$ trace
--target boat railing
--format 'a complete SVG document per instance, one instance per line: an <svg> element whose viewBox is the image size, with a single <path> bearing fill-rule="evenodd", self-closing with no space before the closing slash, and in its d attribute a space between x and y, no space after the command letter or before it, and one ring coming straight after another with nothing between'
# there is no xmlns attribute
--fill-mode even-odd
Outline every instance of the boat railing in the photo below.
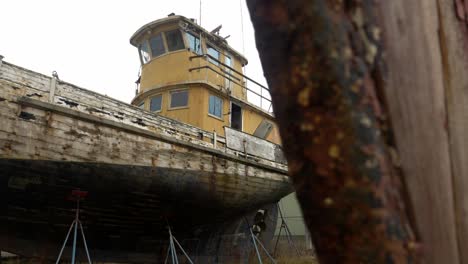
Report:
<svg viewBox="0 0 468 264"><path fill-rule="evenodd" d="M200 55L189 56L189 60L191 61L195 59L204 59L207 61L214 62L216 63L209 63L204 65L200 65L196 67L189 68L189 72L205 69L213 72L221 76L227 80L238 86L242 88L243 91L252 99L248 101L261 109L270 113L272 113L272 105L271 98L268 87L265 86L232 67L226 64L209 54L202 54ZM245 80L255 85L257 89L253 89L247 86Z"/></svg>

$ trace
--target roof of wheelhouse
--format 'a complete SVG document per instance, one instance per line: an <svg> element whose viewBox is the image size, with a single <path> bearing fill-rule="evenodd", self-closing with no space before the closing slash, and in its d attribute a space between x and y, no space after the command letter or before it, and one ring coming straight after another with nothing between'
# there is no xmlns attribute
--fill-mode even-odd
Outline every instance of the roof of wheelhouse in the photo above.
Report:
<svg viewBox="0 0 468 264"><path fill-rule="evenodd" d="M231 47L224 38L216 34L210 32L195 23L194 20L178 15L170 15L168 17L156 20L146 24L139 28L130 38L130 42L133 46L138 47L138 43L145 33L150 32L155 28L165 24L170 24L175 22L180 21L181 28L186 29L198 34L202 34L209 42L214 44L221 48L225 49L230 53L235 56L241 61L242 65L247 65L248 61L243 55Z"/></svg>

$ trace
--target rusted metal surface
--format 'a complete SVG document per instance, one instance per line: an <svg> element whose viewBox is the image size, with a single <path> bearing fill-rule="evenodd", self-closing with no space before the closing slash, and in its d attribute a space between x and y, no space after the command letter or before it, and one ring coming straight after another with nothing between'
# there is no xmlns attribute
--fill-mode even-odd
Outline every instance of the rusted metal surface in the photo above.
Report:
<svg viewBox="0 0 468 264"><path fill-rule="evenodd" d="M226 139L207 131L147 112L138 108L49 77L4 62L0 72L0 163L2 170L0 178L0 248L24 254L53 257L67 226L73 218L73 204L66 201L66 193L76 188L88 191L89 195L83 205L82 221L88 228L86 234L92 248L97 250L103 259L110 260L116 251L126 252L133 257L127 261L134 263L144 259L149 260L147 253L156 254L157 241L166 241L165 219L169 220L180 238L196 237L196 232L206 231L225 222L234 221L243 215L273 203L291 191L285 164L226 148ZM122 254L115 254L122 261Z"/></svg>
<svg viewBox="0 0 468 264"><path fill-rule="evenodd" d="M275 113L278 120L291 175L319 258L322 263L418 263L420 259L417 241L410 222L409 203L405 197L399 168L394 167L399 164L382 95L383 66L380 30L374 17L377 2L368 0L361 1L303 0L248 0L248 5L256 32L257 46L272 95Z"/></svg>

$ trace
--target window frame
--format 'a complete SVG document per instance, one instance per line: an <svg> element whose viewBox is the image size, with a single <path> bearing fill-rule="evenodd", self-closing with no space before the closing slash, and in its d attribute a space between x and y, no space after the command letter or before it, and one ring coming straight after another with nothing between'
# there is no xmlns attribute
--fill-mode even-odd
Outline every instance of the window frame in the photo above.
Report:
<svg viewBox="0 0 468 264"><path fill-rule="evenodd" d="M241 105L241 104L231 101L230 100L229 118L229 127L230 127L234 129L238 130L242 132L244 131L244 114L245 110L244 109ZM233 128L232 126L233 105L236 105L240 110L240 118L241 128L239 129Z"/></svg>
<svg viewBox="0 0 468 264"><path fill-rule="evenodd" d="M186 34L184 34L184 38L187 50L195 54L199 55L203 55L204 53L202 42L200 36L190 31L186 31L182 32ZM199 52L195 51L197 50L192 50L190 45L190 41L188 35L190 35L194 37L196 39L198 39L200 47Z"/></svg>
<svg viewBox="0 0 468 264"><path fill-rule="evenodd" d="M196 37L196 35L188 31L184 31L177 27L163 31L159 31L156 33L153 32L150 36L143 39L137 47L139 55L141 66L150 63L154 59L161 57L165 55L177 52L185 51L189 47L188 43L188 39L186 37L186 33L189 33ZM183 48L171 51L169 51L169 47L167 42L166 33L173 31L179 31L182 40ZM151 39L157 36L157 35L161 35L161 37L164 49L164 52L157 56L153 56L153 51L151 45ZM146 62L144 62L140 47L144 44L145 42L148 48L149 60ZM200 52L199 56L203 54L203 47L199 37L197 37L200 42ZM193 51L192 52L199 54Z"/></svg>
<svg viewBox="0 0 468 264"><path fill-rule="evenodd" d="M151 49L149 44L148 39L145 39L141 41L137 48L138 48L139 58L140 56L140 61L141 65L144 65L148 63L152 60L152 56ZM145 63L144 58L144 57L142 53L142 49L143 45L146 45L147 49L149 49L148 51L144 51L146 52L148 56L148 59Z"/></svg>
<svg viewBox="0 0 468 264"><path fill-rule="evenodd" d="M188 88L184 88L180 89L177 89L169 91L169 99L168 110L173 110L189 108L190 102L190 89ZM172 94L175 93L179 92L183 92L186 91L187 93L187 105L183 106L180 106L172 107Z"/></svg>
<svg viewBox="0 0 468 264"><path fill-rule="evenodd" d="M234 89L234 84L232 80L230 80L233 76L232 77L232 72L234 72L230 69L234 69L234 62L233 58L231 54L224 53L224 64L225 64L231 68L226 67L225 65L224 69L227 75L225 79L225 88L231 91ZM227 63L227 59L229 59L229 64Z"/></svg>
<svg viewBox="0 0 468 264"><path fill-rule="evenodd" d="M223 112L224 102L223 98L217 95L210 93L208 99L208 116L218 119L224 122L223 116ZM210 107L211 97L214 97L220 100L221 101L220 110L220 116L215 115L217 114L212 114L210 111ZM214 110L215 112L217 111L215 110ZM215 105L216 107L216 104Z"/></svg>
<svg viewBox="0 0 468 264"><path fill-rule="evenodd" d="M166 43L165 35L164 32L159 32L155 34L153 34L148 38L147 39L149 46L149 48L151 53L151 57L150 61L153 59L160 57L169 53L168 50ZM162 36L161 37L162 45L163 43L164 52L156 56L153 55L153 49L151 45L151 39L155 38L158 35Z"/></svg>
<svg viewBox="0 0 468 264"><path fill-rule="evenodd" d="M146 110L145 107L145 100L144 100L137 105L137 106L139 109Z"/></svg>
<svg viewBox="0 0 468 264"><path fill-rule="evenodd" d="M155 94L151 96L150 95L149 106L149 111L154 113L158 113L162 111L163 107L163 93L157 93L159 94ZM151 103L153 98L157 97L160 96L161 98L160 109L158 110L154 110L156 111L151 110Z"/></svg>
<svg viewBox="0 0 468 264"><path fill-rule="evenodd" d="M221 61L221 54L220 50L217 46L210 43L207 43L206 48L206 54L211 55L209 56L216 57L211 54L209 54L209 51L210 47L214 50L218 52L218 58L215 58L219 61ZM220 65L220 63L216 61L215 61L208 57L208 62L209 62L219 67Z"/></svg>
<svg viewBox="0 0 468 264"><path fill-rule="evenodd" d="M179 51L184 50L187 48L186 45L184 38L183 33L180 29L181 28L173 28L175 29L171 29L163 31L165 45L167 50L166 54L167 53L177 52ZM173 32L174 31L178 31L179 35L181 38L182 43L183 47L179 49L174 50L170 50L169 48L167 35L165 35L169 32Z"/></svg>

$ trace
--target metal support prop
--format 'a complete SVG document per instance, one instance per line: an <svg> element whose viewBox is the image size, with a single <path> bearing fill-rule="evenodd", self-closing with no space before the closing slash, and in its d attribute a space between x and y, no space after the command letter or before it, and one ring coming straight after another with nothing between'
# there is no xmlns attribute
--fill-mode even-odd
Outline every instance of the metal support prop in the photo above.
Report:
<svg viewBox="0 0 468 264"><path fill-rule="evenodd" d="M74 264L75 264L76 250L76 245L78 226L77 222L79 217L79 200L77 200L77 207L75 219L74 224L74 234L73 241L72 254L72 258L71 263Z"/></svg>
<svg viewBox="0 0 468 264"><path fill-rule="evenodd" d="M168 224L169 240L169 246L165 260L164 264L167 264L167 260L171 254L171 258L172 264L179 264L178 258L177 255L176 245L177 245L184 255L190 264L194 264L190 257L186 252L178 241L173 235L170 227Z"/></svg>
<svg viewBox="0 0 468 264"><path fill-rule="evenodd" d="M245 219L248 225L251 238L253 244L255 249L258 260L260 264L264 264L263 263L260 252L258 246L259 244L263 250L272 263L275 264L277 263L275 259L270 255L268 251L263 244L253 232L252 227L249 223L247 219Z"/></svg>
<svg viewBox="0 0 468 264"><path fill-rule="evenodd" d="M279 204L277 204L278 210L280 215L281 221L280 231L279 231L275 245L273 253L273 255L275 255L277 247L281 233L284 227L289 246L294 248L298 256L300 256L301 255L298 249L294 243L292 239L292 234L286 222L282 213L282 211Z"/></svg>
<svg viewBox="0 0 468 264"><path fill-rule="evenodd" d="M57 84L57 80L56 78L52 78L50 79L49 92L50 90L49 95L49 103L53 103L54 102L55 92Z"/></svg>
<svg viewBox="0 0 468 264"><path fill-rule="evenodd" d="M72 230L73 228L74 232L73 238L72 255L71 264L75 264L76 258L77 237L78 235L78 226L80 229L81 233L85 250L87 257L88 263L91 264L91 260L86 240L81 222L79 219L80 204L80 200L83 196L83 192L77 191L76 193L72 191L72 195L78 195L76 196L77 206L76 211L75 218L70 227L68 231L65 239L55 264L59 264L64 250Z"/></svg>
<svg viewBox="0 0 468 264"><path fill-rule="evenodd" d="M260 264L264 263L262 261L262 260L259 250L256 243L255 235L254 235L251 227L249 227L249 231L251 235L251 237L254 247L255 248L257 257Z"/></svg>
<svg viewBox="0 0 468 264"><path fill-rule="evenodd" d="M213 132L213 146L216 150L217 146L217 134L215 130Z"/></svg>
<svg viewBox="0 0 468 264"><path fill-rule="evenodd" d="M263 94L262 96L263 92L263 88L261 86L260 88L260 107L263 111L262 103L263 99Z"/></svg>

